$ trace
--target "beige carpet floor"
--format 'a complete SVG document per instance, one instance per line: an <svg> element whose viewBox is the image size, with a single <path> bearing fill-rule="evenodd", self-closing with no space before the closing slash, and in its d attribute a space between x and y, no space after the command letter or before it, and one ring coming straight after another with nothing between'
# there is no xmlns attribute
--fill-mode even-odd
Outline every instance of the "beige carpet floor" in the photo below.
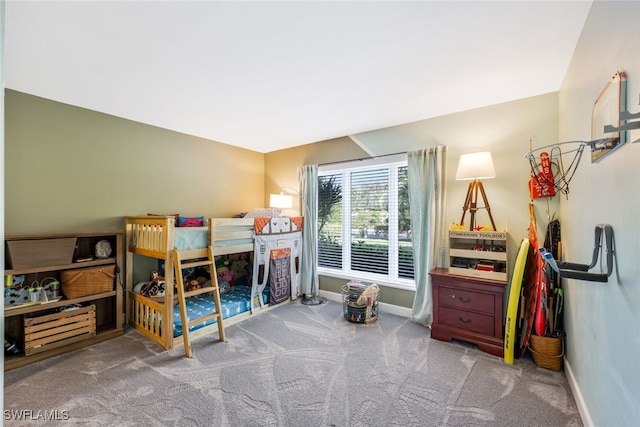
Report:
<svg viewBox="0 0 640 427"><path fill-rule="evenodd" d="M506 365L502 359L477 350L475 346L456 342L446 343L430 339L429 329L401 317L381 312L377 321L368 325L350 323L343 318L341 304L331 302L318 306L306 306L294 301L226 328L227 343L215 342L216 334L194 340L194 359L185 359L182 346L166 352L131 328L121 337L6 373L4 394L5 425L172 426L582 426L581 420L564 374L536 367L528 357L519 358L514 365ZM44 414L42 418L23 421L7 419L7 412ZM45 421L47 413L69 418L64 421Z"/></svg>

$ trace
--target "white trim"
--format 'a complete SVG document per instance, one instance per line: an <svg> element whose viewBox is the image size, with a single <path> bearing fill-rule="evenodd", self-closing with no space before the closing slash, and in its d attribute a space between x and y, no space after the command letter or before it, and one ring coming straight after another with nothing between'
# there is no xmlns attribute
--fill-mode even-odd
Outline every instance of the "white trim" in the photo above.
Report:
<svg viewBox="0 0 640 427"><path fill-rule="evenodd" d="M382 312L396 315L410 319L411 317L411 308L398 306L391 304L379 302L378 306L380 312ZM342 303L342 295L338 293L321 290L319 290L319 296L326 298L328 300L340 303Z"/></svg>
<svg viewBox="0 0 640 427"><path fill-rule="evenodd" d="M393 168L389 168L389 199L390 203L388 211L389 215L387 220L389 224L397 224L393 227L388 225L387 237L388 241L388 256L389 260L398 260L395 262L388 262L389 269L387 275L394 278L399 277L399 233L400 233L398 220L399 216L398 210L399 208L399 178L398 167ZM391 200L395 202L395 207L392 208ZM388 232L392 227L395 231L394 233Z"/></svg>
<svg viewBox="0 0 640 427"><path fill-rule="evenodd" d="M573 395L575 401L584 426L587 427L594 427L594 424L585 401L570 365L566 357L564 359L564 365L565 375Z"/></svg>
<svg viewBox="0 0 640 427"><path fill-rule="evenodd" d="M321 290L319 290L319 295L331 301L342 303L342 298L341 294L338 293Z"/></svg>
<svg viewBox="0 0 640 427"><path fill-rule="evenodd" d="M398 223L399 191L398 187L399 179L399 173L398 168L407 168L407 153L400 153L368 159L362 159L319 166L318 171L318 177L331 176L342 176L342 187L350 191L342 191L342 226L341 230L343 243L341 253L343 265L339 268L317 266L319 275L342 278L349 280L354 278L404 290L415 291L415 280L399 278L399 227ZM351 177L353 172L368 171L375 171L379 170L388 170L389 199L388 236L388 274L380 274L353 270L351 264L351 244L354 240L352 222L352 217L347 208L351 206L352 186Z"/></svg>
<svg viewBox="0 0 640 427"><path fill-rule="evenodd" d="M346 244L352 241L351 231L352 227L352 219L351 215L345 215L344 212L346 206L351 206L352 200L352 195L351 191L342 191L342 203L341 208L343 213L342 224L342 266L341 271L344 271L344 266L350 265L351 253L352 244ZM342 189L351 189L351 174L342 172ZM318 208L320 204L320 201L318 201ZM317 270L320 270L319 266ZM319 251L317 251L318 255Z"/></svg>
<svg viewBox="0 0 640 427"><path fill-rule="evenodd" d="M395 282L391 282L389 278L379 276L356 271L346 272L335 269L330 269L323 267L318 267L318 271L319 275L329 277L347 280L348 281L356 279L365 282L375 283L381 286L415 292L416 290L415 281L410 279L399 279Z"/></svg>

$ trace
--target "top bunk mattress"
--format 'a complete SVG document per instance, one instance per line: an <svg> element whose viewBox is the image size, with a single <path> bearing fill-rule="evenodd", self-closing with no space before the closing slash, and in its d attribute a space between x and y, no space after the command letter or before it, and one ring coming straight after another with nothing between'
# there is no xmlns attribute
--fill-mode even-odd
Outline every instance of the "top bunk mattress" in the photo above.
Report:
<svg viewBox="0 0 640 427"><path fill-rule="evenodd" d="M189 250L206 248L209 244L208 227L175 227L174 232L174 249L181 250Z"/></svg>

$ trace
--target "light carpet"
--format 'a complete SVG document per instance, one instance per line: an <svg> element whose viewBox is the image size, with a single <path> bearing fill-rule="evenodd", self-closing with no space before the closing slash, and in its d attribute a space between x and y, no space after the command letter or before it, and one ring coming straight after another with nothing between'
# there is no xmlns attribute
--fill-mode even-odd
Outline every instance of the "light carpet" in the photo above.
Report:
<svg viewBox="0 0 640 427"><path fill-rule="evenodd" d="M31 420L18 422L6 419L7 410L67 414L63 425L174 426L569 426L583 426L564 373L537 368L526 356L509 365L469 344L431 340L429 329L398 316L381 312L377 321L367 325L348 322L343 317L341 304L333 302L309 307L293 301L226 328L227 343L214 342L218 333L193 340L194 359L185 359L182 345L167 352L131 328L121 337L5 373L5 425L61 425L60 421Z"/></svg>

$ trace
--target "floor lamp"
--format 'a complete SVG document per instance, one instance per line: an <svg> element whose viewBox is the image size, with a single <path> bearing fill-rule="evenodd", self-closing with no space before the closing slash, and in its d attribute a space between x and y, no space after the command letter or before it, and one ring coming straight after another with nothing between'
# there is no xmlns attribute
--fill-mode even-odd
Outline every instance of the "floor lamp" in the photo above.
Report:
<svg viewBox="0 0 640 427"><path fill-rule="evenodd" d="M464 225L464 219L468 210L470 214L469 230L474 230L476 227L476 212L482 208L486 209L490 219L493 230L497 231L491 212L488 200L481 179L486 179L495 178L495 171L492 157L490 152L476 152L461 155L456 174L456 180L470 180L463 208L463 212L460 225ZM481 195L484 206L478 208L478 192Z"/></svg>

